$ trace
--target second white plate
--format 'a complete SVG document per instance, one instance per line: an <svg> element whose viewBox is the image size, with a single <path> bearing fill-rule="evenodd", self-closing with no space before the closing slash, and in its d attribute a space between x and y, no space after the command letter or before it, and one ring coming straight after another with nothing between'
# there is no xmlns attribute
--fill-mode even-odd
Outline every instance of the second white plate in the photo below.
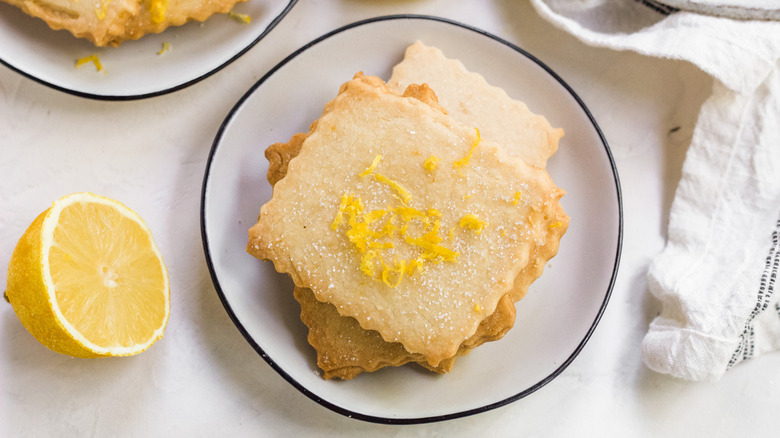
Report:
<svg viewBox="0 0 780 438"><path fill-rule="evenodd" d="M0 63L30 78L53 88L83 97L105 100L127 100L151 97L175 91L195 83L211 75L239 57L263 38L289 11L298 0L253 0L235 5L234 11L251 16L249 24L240 23L224 14L216 14L204 22L191 22L179 27L172 27L159 34L151 34L134 41L126 41L118 47L97 48L87 40L75 38L64 30L53 31L41 20L27 15L17 8L5 3L0 4ZM104 68L101 72L90 64L76 68L76 60L96 54ZM171 49L159 55L165 42L169 43Z"/></svg>

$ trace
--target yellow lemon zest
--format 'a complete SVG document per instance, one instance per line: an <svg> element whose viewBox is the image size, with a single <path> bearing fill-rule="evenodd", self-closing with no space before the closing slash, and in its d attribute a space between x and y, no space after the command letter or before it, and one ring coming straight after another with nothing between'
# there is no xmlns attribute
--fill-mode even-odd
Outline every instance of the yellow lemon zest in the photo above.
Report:
<svg viewBox="0 0 780 438"><path fill-rule="evenodd" d="M408 204L411 200L411 195L402 185L397 182L378 173L374 173L373 176L377 181L386 185L395 191L398 195L401 200L404 204Z"/></svg>
<svg viewBox="0 0 780 438"><path fill-rule="evenodd" d="M249 15L245 14L238 13L231 10L228 14L229 18L230 18L238 22L245 24L249 24L251 20L251 18Z"/></svg>
<svg viewBox="0 0 780 438"><path fill-rule="evenodd" d="M396 259L394 263L395 267L391 267L382 260L383 269L381 275L381 280L387 285L394 288L398 286L402 279L406 269L405 268L406 264L405 260L400 260L400 261ZM393 283L391 279L392 274L395 274L395 280Z"/></svg>
<svg viewBox="0 0 780 438"><path fill-rule="evenodd" d="M408 204L411 199L411 194L399 183L381 174L375 172L382 158L382 155L377 155L372 162L371 165L362 172L358 174L361 177L372 175L376 181L386 185L396 192L396 193L404 204Z"/></svg>
<svg viewBox="0 0 780 438"><path fill-rule="evenodd" d="M435 156L430 156L424 161L423 166L426 170L430 172L434 171L437 167L440 160L441 159Z"/></svg>
<svg viewBox="0 0 780 438"><path fill-rule="evenodd" d="M101 2L96 6L95 11L96 15L99 20L103 20L107 14L108 6L110 2L110 0L101 0Z"/></svg>
<svg viewBox="0 0 780 438"><path fill-rule="evenodd" d="M455 261L459 254L459 253L448 248L444 247L433 241L425 237L415 238L407 237L405 241L424 250L420 257L425 261L431 261L435 263L442 261Z"/></svg>
<svg viewBox="0 0 780 438"><path fill-rule="evenodd" d="M160 51L157 52L157 55L161 55L166 52L170 50L171 46L169 42L165 41L164 43L163 41Z"/></svg>
<svg viewBox="0 0 780 438"><path fill-rule="evenodd" d="M97 55L94 54L92 55L81 58L76 61L76 68L80 67L85 64L91 62L95 65L97 71L101 71L103 69L100 61Z"/></svg>
<svg viewBox="0 0 780 438"><path fill-rule="evenodd" d="M563 226L562 222L561 221L557 221L555 222L550 224L549 227L550 228L559 228Z"/></svg>
<svg viewBox="0 0 780 438"><path fill-rule="evenodd" d="M475 304L474 309L474 310L476 313L480 313L482 312L482 308L479 304Z"/></svg>
<svg viewBox="0 0 780 438"><path fill-rule="evenodd" d="M373 210L365 215L365 222L368 224L375 222L383 217L384 217L387 212L384 210Z"/></svg>
<svg viewBox="0 0 780 438"><path fill-rule="evenodd" d="M479 129L475 128L476 134L475 140L474 140L470 149L466 156L452 163L453 169L457 170L464 166L468 164L473 153L476 148L481 140Z"/></svg>
<svg viewBox="0 0 780 438"><path fill-rule="evenodd" d="M360 173L359 174L360 177L364 177L369 175L372 174L377 167L380 161L383 157L382 155L376 155L370 166Z"/></svg>
<svg viewBox="0 0 780 438"><path fill-rule="evenodd" d="M522 192L518 191L514 193L513 198L511 202L512 205L517 205L522 197Z"/></svg>
<svg viewBox="0 0 780 438"><path fill-rule="evenodd" d="M374 270L374 266L372 260L378 256L378 252L373 250L365 253L361 258L360 269L365 275L373 277Z"/></svg>
<svg viewBox="0 0 780 438"><path fill-rule="evenodd" d="M480 234L482 229L487 225L487 221L480 220L478 216L472 214L468 214L463 216L459 222L460 227L474 230L476 234Z"/></svg>
<svg viewBox="0 0 780 438"><path fill-rule="evenodd" d="M153 23L158 24L162 23L165 19L165 15L166 15L169 4L169 0L152 0L149 7L150 9L151 19Z"/></svg>
<svg viewBox="0 0 780 438"><path fill-rule="evenodd" d="M417 270L423 266L424 259L423 261L419 256L418 258L409 260L406 265L405 272L408 275L412 275Z"/></svg>
<svg viewBox="0 0 780 438"><path fill-rule="evenodd" d="M332 230L339 230L342 226L346 226L345 235L348 239L361 254L359 269L363 274L376 279L393 288L397 287L405 275L410 275L423 268L426 262L437 263L444 261L454 261L459 254L441 245L442 238L438 235L442 224L439 219L442 215L440 211L432 208L424 211L405 205L365 212L361 198L344 193L341 198L338 209L331 225ZM390 240L396 237L419 250L417 257L406 260L395 258L392 265L385 262L382 256L383 250L396 248L396 243ZM415 221L425 226L425 231L420 237L412 237L407 234L408 225ZM400 229L393 223L401 221Z"/></svg>
<svg viewBox="0 0 780 438"><path fill-rule="evenodd" d="M410 220L415 219L420 219L423 223L428 224L428 216L421 211L411 207L403 206L399 206L392 211L400 217L406 225Z"/></svg>
<svg viewBox="0 0 780 438"><path fill-rule="evenodd" d="M351 196L345 194L341 197L339 209L336 216L333 221L331 225L331 229L336 230L342 224L344 219L343 215L346 210L347 206L351 201Z"/></svg>

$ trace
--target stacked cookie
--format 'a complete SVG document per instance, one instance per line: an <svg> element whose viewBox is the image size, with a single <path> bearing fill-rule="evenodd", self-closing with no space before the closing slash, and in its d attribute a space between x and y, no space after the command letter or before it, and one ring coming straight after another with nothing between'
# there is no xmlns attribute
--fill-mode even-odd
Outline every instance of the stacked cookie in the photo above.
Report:
<svg viewBox="0 0 780 438"><path fill-rule="evenodd" d="M137 39L147 34L161 32L171 26L178 26L192 20L203 21L216 13L228 13L236 3L246 0L98 0L94 1L76 0L1 0L18 7L29 15L42 19L54 30L65 29L78 38L86 38L97 46L117 46L123 41Z"/></svg>
<svg viewBox="0 0 780 438"><path fill-rule="evenodd" d="M360 373L414 362L441 374L451 370L456 359L485 342L500 339L514 324L516 304L556 252L569 220L558 202L563 195L543 167L555 149L563 131L551 128L548 122L462 66L458 61L446 59L439 50L418 43L410 47L386 85L381 79L360 74L344 84L307 133L296 134L289 142L274 144L265 152L270 162L268 178L274 188L272 199L262 207L257 223L249 231L248 253L273 262L278 271L290 275L295 284L294 296L301 305L301 318L309 329L308 341L317 352L317 362L325 378L349 379Z"/></svg>

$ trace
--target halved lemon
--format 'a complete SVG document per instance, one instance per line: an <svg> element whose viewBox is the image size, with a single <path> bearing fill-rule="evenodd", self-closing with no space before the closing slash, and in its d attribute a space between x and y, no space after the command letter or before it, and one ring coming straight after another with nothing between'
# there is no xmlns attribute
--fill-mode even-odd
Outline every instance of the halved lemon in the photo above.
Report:
<svg viewBox="0 0 780 438"><path fill-rule="evenodd" d="M89 193L75 193L55 201L50 208L40 214L21 237L12 255L9 265L6 295L22 323L39 342L57 352L78 357L130 356L144 351L163 335L170 313L169 279L166 267L149 229L138 215L118 201Z"/></svg>

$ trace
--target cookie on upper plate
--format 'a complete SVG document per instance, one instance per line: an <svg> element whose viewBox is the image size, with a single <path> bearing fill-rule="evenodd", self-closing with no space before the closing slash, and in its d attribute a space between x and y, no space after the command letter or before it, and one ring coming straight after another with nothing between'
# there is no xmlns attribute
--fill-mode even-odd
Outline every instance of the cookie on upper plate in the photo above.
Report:
<svg viewBox="0 0 780 438"><path fill-rule="evenodd" d="M228 13L236 3L247 0L98 0L94 1L80 0L1 0L18 7L27 14L42 19L54 30L65 29L78 38L84 38L99 46L117 46L124 41L135 39L147 34L160 32L171 26L177 26L193 20L203 21L216 13Z"/></svg>

